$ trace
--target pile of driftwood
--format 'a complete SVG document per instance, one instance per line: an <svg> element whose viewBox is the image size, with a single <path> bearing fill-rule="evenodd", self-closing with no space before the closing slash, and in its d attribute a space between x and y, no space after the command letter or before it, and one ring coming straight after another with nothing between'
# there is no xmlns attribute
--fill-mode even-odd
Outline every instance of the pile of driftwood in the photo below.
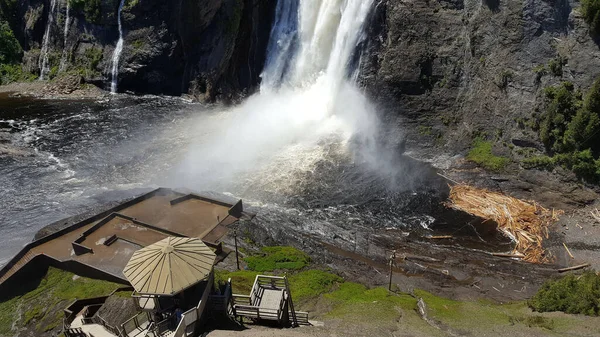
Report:
<svg viewBox="0 0 600 337"><path fill-rule="evenodd" d="M489 220L495 221L502 232L516 243L513 254L517 256L522 256L523 260L536 263L543 263L550 262L551 257L546 252L542 245L544 238L548 238L548 225L557 220L562 211L549 210L531 201L525 201L498 193L472 187L467 185L460 184L451 187L449 207Z"/></svg>

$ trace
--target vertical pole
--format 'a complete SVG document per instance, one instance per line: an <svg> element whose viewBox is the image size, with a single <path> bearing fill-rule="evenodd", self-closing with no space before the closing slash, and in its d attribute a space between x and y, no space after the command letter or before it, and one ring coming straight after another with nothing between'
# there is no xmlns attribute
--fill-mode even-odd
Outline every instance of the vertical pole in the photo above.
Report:
<svg viewBox="0 0 600 337"><path fill-rule="evenodd" d="M237 230L235 230L234 233L235 251L236 258L237 270L240 270L239 259L238 251L237 234Z"/></svg>
<svg viewBox="0 0 600 337"><path fill-rule="evenodd" d="M396 251L394 250L393 249L389 262L389 283L388 290L391 291L392 279L393 268L393 264L395 260L396 255Z"/></svg>

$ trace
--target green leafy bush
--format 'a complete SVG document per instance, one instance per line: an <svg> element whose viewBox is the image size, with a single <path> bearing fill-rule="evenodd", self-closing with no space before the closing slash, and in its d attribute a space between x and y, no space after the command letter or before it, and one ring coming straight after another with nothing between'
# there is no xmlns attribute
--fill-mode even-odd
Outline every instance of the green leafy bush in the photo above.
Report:
<svg viewBox="0 0 600 337"><path fill-rule="evenodd" d="M295 270L302 269L310 263L310 257L303 252L292 247L284 246L276 246L272 247L261 247L261 253L263 254L246 257L245 260L250 270L261 272L278 270L282 269Z"/></svg>
<svg viewBox="0 0 600 337"><path fill-rule="evenodd" d="M22 51L21 47L15 37L14 34L9 25L5 20L0 19L0 64L11 63L19 62L22 55Z"/></svg>
<svg viewBox="0 0 600 337"><path fill-rule="evenodd" d="M543 115L540 124L540 138L547 148L554 152L563 152L573 150L573 148L568 148L564 140L564 135L568 128L568 124L578 112L582 105L581 94L578 90L575 90L573 84L569 82L564 82L558 87L549 87L545 88L545 94L548 101L546 111Z"/></svg>
<svg viewBox="0 0 600 337"><path fill-rule="evenodd" d="M492 143L484 140L480 138L476 138L473 144L473 147L467 155L467 159L474 162L491 171L498 172L503 170L509 162L508 158L497 156L492 153Z"/></svg>
<svg viewBox="0 0 600 337"><path fill-rule="evenodd" d="M546 282L529 302L529 306L534 310L539 312L562 311L571 314L582 314L594 316L600 315L600 277L594 271L588 271L579 276L572 274L568 275L558 280L551 280Z"/></svg>
<svg viewBox="0 0 600 337"><path fill-rule="evenodd" d="M83 12L85 16L86 21L97 24L101 22L102 15L101 10L101 0L70 0L70 6L73 10Z"/></svg>
<svg viewBox="0 0 600 337"><path fill-rule="evenodd" d="M596 36L600 34L600 0L582 0L581 5L583 17L590 27L590 31L592 35Z"/></svg>
<svg viewBox="0 0 600 337"><path fill-rule="evenodd" d="M32 81L36 79L37 75L33 74L23 71L23 70L20 64L0 64L0 84L3 85L15 82L23 82Z"/></svg>
<svg viewBox="0 0 600 337"><path fill-rule="evenodd" d="M600 79L598 79L587 93L583 99L581 92L575 89L571 82L563 82L559 87L549 87L544 90L547 99L546 110L539 122L539 131L540 137L548 150L554 155L551 161L545 158L543 163L540 158L523 161L524 166L538 167L549 166L559 164L573 171L578 176L592 183L600 183L600 161L598 157L600 153Z"/></svg>
<svg viewBox="0 0 600 337"><path fill-rule="evenodd" d="M563 66L567 63L567 59L566 59L562 57L557 57L557 58L550 60L548 64L548 67L551 73L555 76L559 77L563 75Z"/></svg>
<svg viewBox="0 0 600 337"><path fill-rule="evenodd" d="M555 167L556 165L556 161L554 158L547 156L534 156L536 157L532 157L524 159L521 163L524 168L528 168L529 169L534 168L545 169L549 170Z"/></svg>
<svg viewBox="0 0 600 337"><path fill-rule="evenodd" d="M508 70L505 70L500 73L500 74L498 82L498 86L502 89L506 89L507 85L508 87L509 82L511 82L514 76L514 74L512 71Z"/></svg>

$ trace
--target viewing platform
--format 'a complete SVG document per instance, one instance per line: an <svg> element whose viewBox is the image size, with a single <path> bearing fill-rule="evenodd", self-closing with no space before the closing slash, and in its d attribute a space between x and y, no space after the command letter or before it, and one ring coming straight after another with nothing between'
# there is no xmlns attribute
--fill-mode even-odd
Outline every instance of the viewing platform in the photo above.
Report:
<svg viewBox="0 0 600 337"><path fill-rule="evenodd" d="M206 245L214 249L218 257L222 252L222 246L218 241L228 232L228 226L242 218L251 219L254 215L243 211L242 200L230 203L212 199L200 195L181 193L170 189L160 188L67 227L26 245L21 251L0 270L0 290L8 288L11 282L19 283L20 277L28 277L42 266L52 266L84 276L128 284L122 273L125 266L135 251L167 237L188 237L202 239Z"/></svg>

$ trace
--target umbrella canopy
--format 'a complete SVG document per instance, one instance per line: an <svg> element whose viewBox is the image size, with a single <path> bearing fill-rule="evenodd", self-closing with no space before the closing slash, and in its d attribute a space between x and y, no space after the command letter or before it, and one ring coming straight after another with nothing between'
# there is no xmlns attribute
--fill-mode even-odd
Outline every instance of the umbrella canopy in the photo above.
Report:
<svg viewBox="0 0 600 337"><path fill-rule="evenodd" d="M163 295L172 296L199 282L209 275L212 269L216 256L200 239L194 238L168 237L135 252L126 266L123 273L137 292L142 294Z"/></svg>

